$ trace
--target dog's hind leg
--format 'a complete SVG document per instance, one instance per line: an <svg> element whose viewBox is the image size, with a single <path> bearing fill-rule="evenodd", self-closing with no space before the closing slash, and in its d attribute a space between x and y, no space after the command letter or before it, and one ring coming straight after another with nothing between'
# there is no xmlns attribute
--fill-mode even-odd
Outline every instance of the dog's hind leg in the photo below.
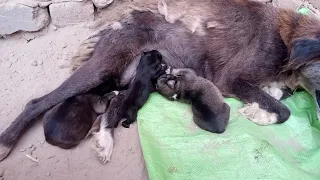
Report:
<svg viewBox="0 0 320 180"><path fill-rule="evenodd" d="M245 103L249 103L245 107L239 110L240 113L244 115L250 120L254 122L259 125L268 125L276 123L282 123L286 121L290 115L290 110L278 100L274 98L265 92L259 87L251 84L244 80L238 79L232 83L231 88L232 93L238 98Z"/></svg>

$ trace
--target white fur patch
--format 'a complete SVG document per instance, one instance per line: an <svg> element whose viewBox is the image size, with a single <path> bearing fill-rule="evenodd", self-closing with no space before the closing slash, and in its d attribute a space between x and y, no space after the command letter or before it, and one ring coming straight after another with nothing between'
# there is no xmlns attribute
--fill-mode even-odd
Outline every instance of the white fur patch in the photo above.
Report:
<svg viewBox="0 0 320 180"><path fill-rule="evenodd" d="M119 91L113 91L113 92L116 96L119 95Z"/></svg>
<svg viewBox="0 0 320 180"><path fill-rule="evenodd" d="M171 69L173 68L169 67L168 67L165 72L166 74L170 74L171 73Z"/></svg>
<svg viewBox="0 0 320 180"><path fill-rule="evenodd" d="M105 164L111 160L111 156L113 151L114 141L112 135L112 129L108 128L104 128L106 127L106 120L104 117L101 121L100 125L100 129L98 132L94 133L93 134L91 143L93 151L94 151L101 162Z"/></svg>
<svg viewBox="0 0 320 180"><path fill-rule="evenodd" d="M273 82L266 86L263 86L262 89L271 96L278 100L280 100L282 98L283 94L282 87L283 89L284 85L283 83Z"/></svg>
<svg viewBox="0 0 320 180"><path fill-rule="evenodd" d="M256 124L264 126L273 124L277 122L277 115L274 113L270 113L265 110L261 109L257 103L254 103L250 104L245 104L243 108L239 109L239 113L243 115Z"/></svg>
<svg viewBox="0 0 320 180"><path fill-rule="evenodd" d="M114 22L111 26L113 30L119 30L123 28L120 22Z"/></svg>
<svg viewBox="0 0 320 180"><path fill-rule="evenodd" d="M175 100L177 100L177 94L175 94L171 97Z"/></svg>

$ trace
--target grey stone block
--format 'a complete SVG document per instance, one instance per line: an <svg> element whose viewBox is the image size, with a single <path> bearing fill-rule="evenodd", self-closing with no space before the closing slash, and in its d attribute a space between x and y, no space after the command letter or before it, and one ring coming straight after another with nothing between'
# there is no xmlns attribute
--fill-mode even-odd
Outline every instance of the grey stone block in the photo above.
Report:
<svg viewBox="0 0 320 180"><path fill-rule="evenodd" d="M92 0L93 3L97 8L101 9L106 7L114 1L112 0Z"/></svg>
<svg viewBox="0 0 320 180"><path fill-rule="evenodd" d="M78 24L84 22L89 22L93 20L94 18L94 8L92 2L88 1L89 2L67 2L57 3L49 5L49 9L52 21L53 24L60 27L70 25Z"/></svg>
<svg viewBox="0 0 320 180"><path fill-rule="evenodd" d="M48 10L46 9L41 8L37 7L31 7L24 5L16 3L2 3L4 4L0 4L0 35L11 34L20 30L24 31L28 31L32 32L37 31L44 27L44 26L48 25L49 21L49 17Z"/></svg>
<svg viewBox="0 0 320 180"><path fill-rule="evenodd" d="M320 0L309 0L309 1L313 6L319 10L320 10Z"/></svg>
<svg viewBox="0 0 320 180"><path fill-rule="evenodd" d="M285 8L294 10L298 10L297 9L301 4L302 6L302 1L300 0L273 0L273 5L275 5L277 7Z"/></svg>

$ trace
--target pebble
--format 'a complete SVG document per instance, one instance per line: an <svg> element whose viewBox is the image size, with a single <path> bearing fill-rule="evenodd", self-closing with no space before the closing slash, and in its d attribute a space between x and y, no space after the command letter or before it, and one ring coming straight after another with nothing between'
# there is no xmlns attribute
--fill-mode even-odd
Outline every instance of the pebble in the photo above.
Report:
<svg viewBox="0 0 320 180"><path fill-rule="evenodd" d="M31 148L35 145L31 144L27 147L31 149Z"/></svg>
<svg viewBox="0 0 320 180"><path fill-rule="evenodd" d="M37 61L34 61L30 64L33 66L37 66L37 64L38 66Z"/></svg>
<svg viewBox="0 0 320 180"><path fill-rule="evenodd" d="M43 61L42 60L38 60L37 63L38 65L42 65L43 63Z"/></svg>
<svg viewBox="0 0 320 180"><path fill-rule="evenodd" d="M65 48L67 47L67 44L65 43L63 43L62 47Z"/></svg>
<svg viewBox="0 0 320 180"><path fill-rule="evenodd" d="M35 145L34 147L33 145L30 149L31 151L35 151L36 149Z"/></svg>
<svg viewBox="0 0 320 180"><path fill-rule="evenodd" d="M10 68L12 65L13 64L9 61L8 60L5 64L5 67Z"/></svg>
<svg viewBox="0 0 320 180"><path fill-rule="evenodd" d="M58 27L57 29L57 25L56 27L55 25L51 28L55 31L57 31Z"/></svg>
<svg viewBox="0 0 320 180"><path fill-rule="evenodd" d="M50 176L51 175L48 171L48 173L46 173L46 176Z"/></svg>
<svg viewBox="0 0 320 180"><path fill-rule="evenodd" d="M1 169L0 172L0 177L3 177L4 175L4 171L5 173L4 169Z"/></svg>

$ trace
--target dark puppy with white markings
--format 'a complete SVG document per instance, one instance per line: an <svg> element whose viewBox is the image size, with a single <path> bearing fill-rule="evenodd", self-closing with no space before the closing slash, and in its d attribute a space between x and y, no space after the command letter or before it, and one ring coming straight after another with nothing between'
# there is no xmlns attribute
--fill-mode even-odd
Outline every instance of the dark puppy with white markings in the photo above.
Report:
<svg viewBox="0 0 320 180"><path fill-rule="evenodd" d="M191 103L194 116L193 118L195 123L201 128L207 131L215 133L223 133L227 126L229 119L230 113L230 109L229 105L225 103L222 95L218 88L210 81L201 77L196 75L196 74L193 70L185 68L186 69L174 69L168 74L160 76L157 82L157 89L159 93L172 100L181 100L186 102Z"/></svg>
<svg viewBox="0 0 320 180"><path fill-rule="evenodd" d="M151 50L153 51L144 52L141 58L136 70L136 74L128 90L128 93L124 101L122 108L120 112L122 113L122 118L127 119L121 123L123 127L129 128L131 123L132 123L136 120L138 111L145 103L148 99L150 94L155 91L155 86L157 78L164 73L167 65L163 64L162 56L157 50Z"/></svg>
<svg viewBox="0 0 320 180"><path fill-rule="evenodd" d="M114 91L110 92L101 97L100 94L110 90L102 85L96 88L92 89L89 93L72 97L54 107L44 115L43 122L44 132L46 141L51 144L57 146L61 148L68 149L74 147L79 144L82 139L84 139L88 132L92 126L98 115L104 113L106 110L110 100L120 92ZM107 83L110 85L110 82Z"/></svg>

